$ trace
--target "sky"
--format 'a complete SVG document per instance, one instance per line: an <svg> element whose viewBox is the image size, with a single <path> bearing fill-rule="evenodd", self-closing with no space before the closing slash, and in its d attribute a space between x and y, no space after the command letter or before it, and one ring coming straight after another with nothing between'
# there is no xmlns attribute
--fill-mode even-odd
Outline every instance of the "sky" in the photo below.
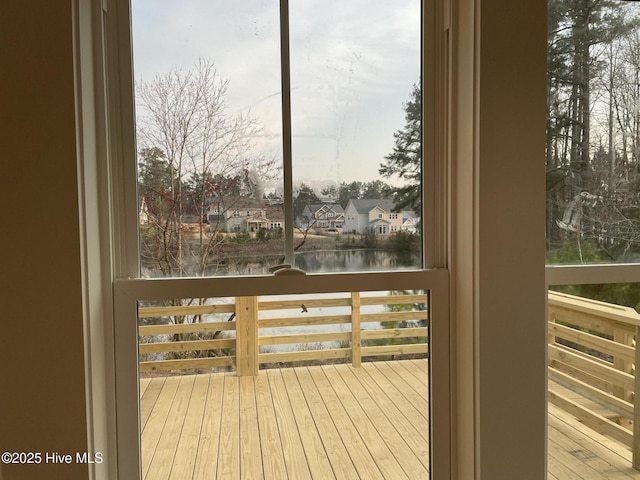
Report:
<svg viewBox="0 0 640 480"><path fill-rule="evenodd" d="M305 182L315 186L341 182L370 181L379 178L378 167L393 148L393 133L404 126L403 102L407 102L413 84L420 80L420 0L290 0L292 136L294 183ZM132 0L134 67L136 81L149 81L173 68L192 69L200 57L213 62L219 75L229 81L227 101L229 114L248 113L262 126L262 132L255 142L257 152L281 158L281 126L279 4L278 0Z"/></svg>

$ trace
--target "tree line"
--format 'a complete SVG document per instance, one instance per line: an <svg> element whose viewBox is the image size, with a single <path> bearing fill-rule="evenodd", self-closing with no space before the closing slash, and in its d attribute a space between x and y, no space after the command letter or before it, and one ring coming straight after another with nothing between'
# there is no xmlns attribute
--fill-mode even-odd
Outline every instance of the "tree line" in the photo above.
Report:
<svg viewBox="0 0 640 480"><path fill-rule="evenodd" d="M548 46L546 168L547 207L546 238L550 261L570 261L574 263L585 263L596 260L617 261L632 259L637 256L640 236L640 118L640 11L636 6L610 0L550 0L548 12ZM593 258L586 258L587 249Z"/></svg>

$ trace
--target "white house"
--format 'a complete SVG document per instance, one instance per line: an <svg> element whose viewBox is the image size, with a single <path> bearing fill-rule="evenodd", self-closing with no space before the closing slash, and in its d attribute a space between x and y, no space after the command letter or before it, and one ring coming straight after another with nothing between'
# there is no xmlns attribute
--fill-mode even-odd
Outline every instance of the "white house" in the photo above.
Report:
<svg viewBox="0 0 640 480"><path fill-rule="evenodd" d="M417 231L417 227L419 219L415 212L411 211L402 211L402 221L401 230L405 232L415 234Z"/></svg>
<svg viewBox="0 0 640 480"><path fill-rule="evenodd" d="M346 234L354 232L361 234L371 230L380 235L384 235L400 231L402 226L402 213L398 212L394 212L394 204L392 200L388 199L350 199L345 210L345 218L343 230Z"/></svg>

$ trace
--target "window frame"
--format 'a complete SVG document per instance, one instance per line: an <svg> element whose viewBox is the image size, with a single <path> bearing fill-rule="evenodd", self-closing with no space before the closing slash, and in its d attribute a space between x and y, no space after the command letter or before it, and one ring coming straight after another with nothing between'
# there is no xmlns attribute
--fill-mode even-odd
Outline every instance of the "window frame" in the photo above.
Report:
<svg viewBox="0 0 640 480"><path fill-rule="evenodd" d="M443 0L422 0L422 41L423 149L422 192L424 232L423 241L423 269L400 272L371 272L355 274L328 273L294 277L259 276L147 279L139 278L138 237L138 211L129 207L137 204L137 180L135 160L135 126L131 48L131 25L129 0L103 0L98 31L103 48L107 127L106 139L108 155L112 257L114 313L113 353L115 398L112 410L115 417L114 463L117 469L118 478L137 478L140 474L140 455L137 354L137 301L171 293L186 296L210 296L213 290L217 296L244 294L304 293L330 291L372 290L390 288L421 288L432 293L430 340L430 457L432 478L450 478L452 459L451 404L452 400L450 371L451 339L449 312L449 273L447 269L447 214L446 210L447 172L443 147L446 128L436 121L436 115L442 115L444 99L436 95L436 87L442 88L444 78L442 57L435 52L444 45L436 28L445 20Z"/></svg>

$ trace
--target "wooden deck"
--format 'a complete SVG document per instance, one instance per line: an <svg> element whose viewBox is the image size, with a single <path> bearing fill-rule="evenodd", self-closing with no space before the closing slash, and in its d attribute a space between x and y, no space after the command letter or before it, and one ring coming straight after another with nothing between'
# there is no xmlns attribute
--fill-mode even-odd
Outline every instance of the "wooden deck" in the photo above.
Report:
<svg viewBox="0 0 640 480"><path fill-rule="evenodd" d="M356 370L348 364L261 370L257 377L237 377L234 373L191 375L149 378L141 380L142 462L143 478L151 480L172 479L258 478L273 479L349 478L374 479L428 479L427 360L364 363ZM569 414L549 404L548 471L550 480L640 480L640 473L631 468L631 454L628 449L586 427Z"/></svg>
<svg viewBox="0 0 640 480"><path fill-rule="evenodd" d="M304 479L319 478L406 479L428 479L427 360L403 361L365 363L358 370L347 364L262 370L257 377L237 377L235 373L174 376L141 380L142 468L144 479L205 479L226 478Z"/></svg>
<svg viewBox="0 0 640 480"><path fill-rule="evenodd" d="M640 479L640 473L631 467L631 451L620 444L596 432L577 421L574 416L549 403L548 430L548 480L621 480Z"/></svg>

